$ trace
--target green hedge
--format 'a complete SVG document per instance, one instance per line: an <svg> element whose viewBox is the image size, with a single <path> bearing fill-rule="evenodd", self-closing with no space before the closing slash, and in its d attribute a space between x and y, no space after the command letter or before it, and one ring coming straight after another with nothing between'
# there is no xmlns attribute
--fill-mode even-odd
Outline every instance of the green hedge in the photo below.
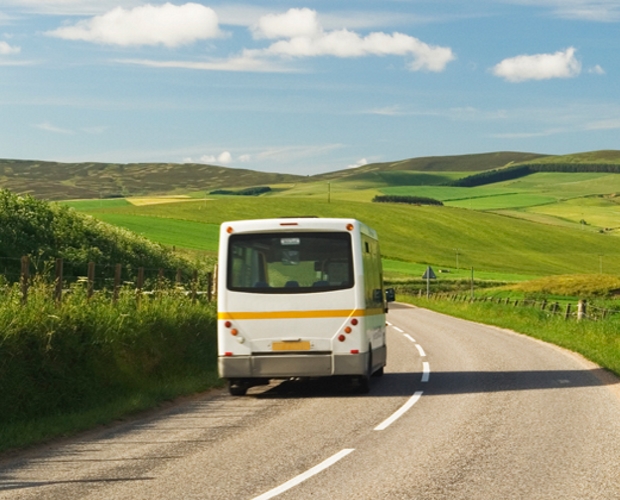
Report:
<svg viewBox="0 0 620 500"><path fill-rule="evenodd" d="M444 204L440 201L432 198L418 196L400 195L378 195L373 198L372 202L385 203L400 203L418 205L434 205L441 206Z"/></svg>

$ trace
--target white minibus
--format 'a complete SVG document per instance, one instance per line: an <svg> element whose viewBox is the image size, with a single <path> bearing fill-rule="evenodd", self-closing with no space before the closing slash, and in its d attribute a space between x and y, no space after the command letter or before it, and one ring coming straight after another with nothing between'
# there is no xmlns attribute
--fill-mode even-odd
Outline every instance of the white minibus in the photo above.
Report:
<svg viewBox="0 0 620 500"><path fill-rule="evenodd" d="M361 392L369 392L370 377L382 375L387 357L385 316L388 301L394 300L394 289L384 290L379 245L376 232L359 221L352 219L299 217L225 222L221 225L218 264L218 366L220 377L227 380L230 394L243 396L249 387L266 383L270 380L305 377L350 376Z"/></svg>

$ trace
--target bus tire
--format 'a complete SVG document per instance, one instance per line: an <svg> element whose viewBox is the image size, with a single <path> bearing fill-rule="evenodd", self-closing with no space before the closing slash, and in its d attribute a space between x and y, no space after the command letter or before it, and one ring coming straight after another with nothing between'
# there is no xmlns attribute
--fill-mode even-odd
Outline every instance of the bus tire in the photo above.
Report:
<svg viewBox="0 0 620 500"><path fill-rule="evenodd" d="M372 376L376 377L380 377L384 375L384 367L382 366L381 368L374 372Z"/></svg>
<svg viewBox="0 0 620 500"><path fill-rule="evenodd" d="M246 394L248 387L243 381L239 380L228 380L228 390L230 395L237 396L242 396Z"/></svg>

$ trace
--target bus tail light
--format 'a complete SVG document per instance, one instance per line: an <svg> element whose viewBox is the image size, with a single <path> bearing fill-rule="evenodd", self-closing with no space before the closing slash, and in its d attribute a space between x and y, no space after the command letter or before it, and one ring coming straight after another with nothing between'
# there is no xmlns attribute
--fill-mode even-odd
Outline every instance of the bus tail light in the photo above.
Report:
<svg viewBox="0 0 620 500"><path fill-rule="evenodd" d="M351 349L350 353L353 354L359 354L359 349Z"/></svg>
<svg viewBox="0 0 620 500"><path fill-rule="evenodd" d="M233 352L228 351L224 353L224 356L229 357L233 356Z"/></svg>
<svg viewBox="0 0 620 500"><path fill-rule="evenodd" d="M345 335L342 334L338 336L338 340L341 342L344 342L346 338Z"/></svg>
<svg viewBox="0 0 620 500"><path fill-rule="evenodd" d="M351 321L351 323L354 327L355 326L359 323L358 322L357 318L353 318Z"/></svg>
<svg viewBox="0 0 620 500"><path fill-rule="evenodd" d="M238 330L233 328L234 329L231 329L230 333L232 334L230 335L237 336L239 332L238 331Z"/></svg>
<svg viewBox="0 0 620 500"><path fill-rule="evenodd" d="M352 328L348 326L344 328L345 333L347 333L348 334L352 332Z"/></svg>

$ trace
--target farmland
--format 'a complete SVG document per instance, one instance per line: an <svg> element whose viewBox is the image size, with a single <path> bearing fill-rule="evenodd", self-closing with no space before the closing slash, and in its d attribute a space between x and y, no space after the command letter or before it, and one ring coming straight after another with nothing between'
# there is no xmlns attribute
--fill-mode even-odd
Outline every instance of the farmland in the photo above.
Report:
<svg viewBox="0 0 620 500"><path fill-rule="evenodd" d="M547 165L612 164L620 162L620 152L600 151L558 157L525 153L493 153L444 157L422 158L375 164L308 177L273 174L206 166L84 164L63 169L60 164L46 165L47 179L80 188L99 179L108 190L114 183L133 196L65 201L68 205L102 220L138 233L170 248L187 249L212 258L216 252L218 226L222 221L255 217L275 217L297 215L356 217L379 229L387 276L418 276L427 264L449 271L451 279L466 278L472 266L479 276L495 277L499 280L519 280L548 275L601 272L620 272L616 235L620 233L620 196L620 174L605 172L540 172L510 180L470 188L449 186L451 182L478 172L511 167L522 163ZM378 195L418 196L443 201L444 207L421 207L370 203ZM11 172L19 172L19 180L42 171L43 163L12 161L4 164L4 182L12 182ZM209 195L210 188L232 188L236 190L254 186L269 186L271 190L259 196Z"/></svg>

